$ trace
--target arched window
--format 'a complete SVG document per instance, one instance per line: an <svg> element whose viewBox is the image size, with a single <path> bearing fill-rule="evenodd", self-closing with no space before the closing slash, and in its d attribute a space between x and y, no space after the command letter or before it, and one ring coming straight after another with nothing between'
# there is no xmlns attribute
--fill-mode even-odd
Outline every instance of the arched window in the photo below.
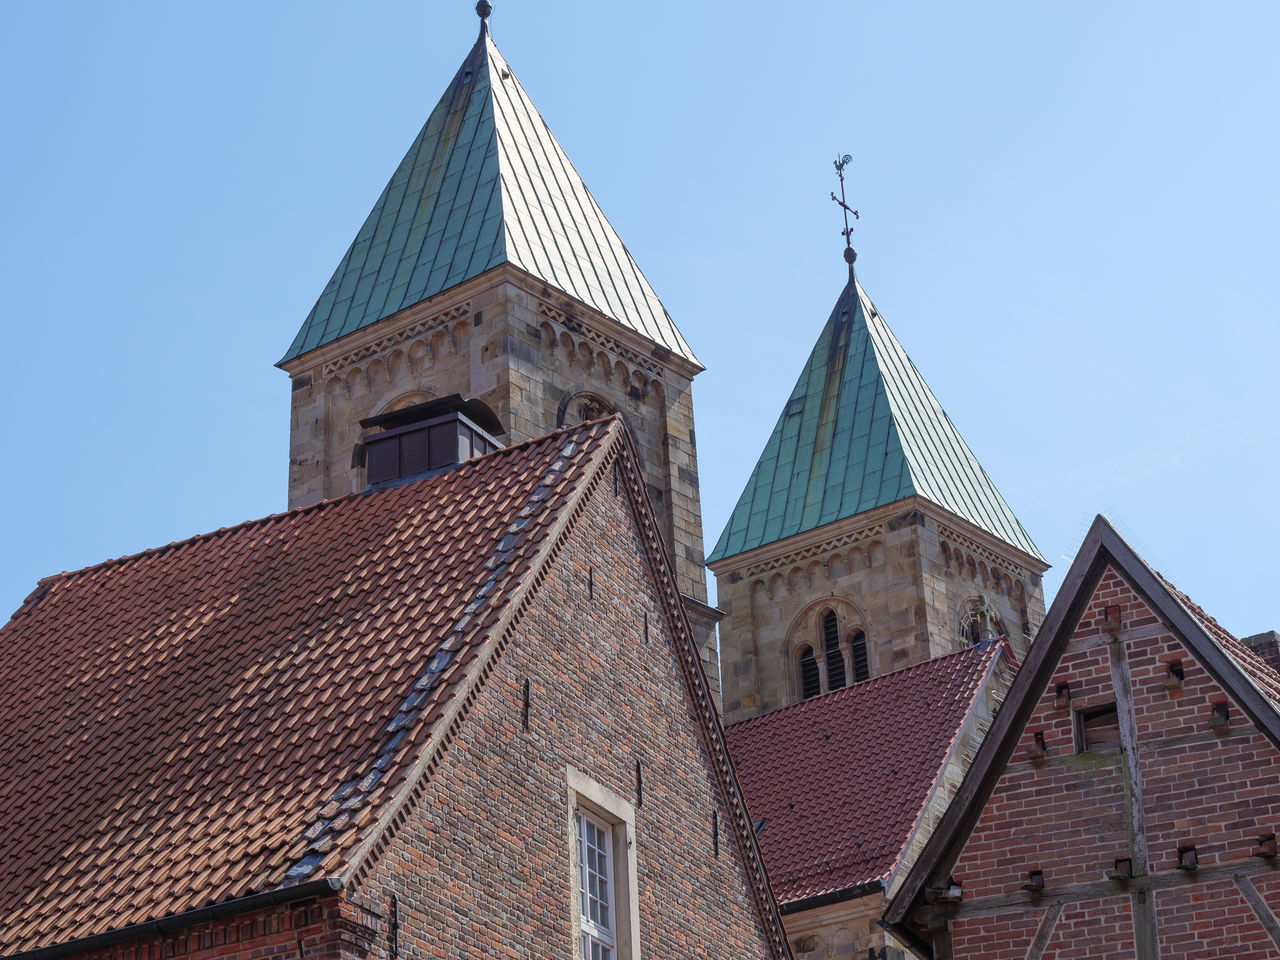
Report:
<svg viewBox="0 0 1280 960"><path fill-rule="evenodd" d="M818 664L812 646L806 645L801 649L799 660L802 697L806 699L821 694L821 682Z"/></svg>
<svg viewBox="0 0 1280 960"><path fill-rule="evenodd" d="M834 611L828 611L824 616L822 622L823 639L827 668L828 690L840 689L846 685L846 677L844 659L839 642L839 631L837 617Z"/></svg>
<svg viewBox="0 0 1280 960"><path fill-rule="evenodd" d="M1008 635L1003 623L992 608L986 596L982 595L967 604L960 621L960 635L962 643L971 645Z"/></svg>
<svg viewBox="0 0 1280 960"><path fill-rule="evenodd" d="M850 636L850 657L854 682L861 682L869 679L869 661L865 633L861 630L857 630Z"/></svg>

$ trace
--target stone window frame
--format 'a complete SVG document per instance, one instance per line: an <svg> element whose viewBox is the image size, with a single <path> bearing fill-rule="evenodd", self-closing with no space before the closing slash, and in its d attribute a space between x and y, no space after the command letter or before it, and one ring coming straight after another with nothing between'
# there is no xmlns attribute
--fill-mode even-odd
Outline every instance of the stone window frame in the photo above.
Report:
<svg viewBox="0 0 1280 960"><path fill-rule="evenodd" d="M836 615L840 650L843 661L846 687L857 682L853 661L852 640L861 631L867 657L868 680L874 676L866 619L854 604L841 598L825 597L806 606L793 620L787 632L786 661L791 703L797 703L809 698L804 695L801 657L806 648L812 650L819 672L819 696L832 692L829 680L824 629L824 619L829 612Z"/></svg>
<svg viewBox="0 0 1280 960"><path fill-rule="evenodd" d="M567 795L566 830L569 872L572 957L581 958L582 931L578 877L578 813L583 813L609 828L612 859L614 896L612 905L614 916L615 960L640 960L639 912L635 834L635 806L575 767L569 765L566 769Z"/></svg>
<svg viewBox="0 0 1280 960"><path fill-rule="evenodd" d="M996 604L983 592L966 598L960 603L958 616L956 621L958 629L957 649L962 649L988 639L1009 636L1006 625L1000 615ZM991 633L991 638L969 639L968 630L969 624L984 615L989 619L988 627Z"/></svg>

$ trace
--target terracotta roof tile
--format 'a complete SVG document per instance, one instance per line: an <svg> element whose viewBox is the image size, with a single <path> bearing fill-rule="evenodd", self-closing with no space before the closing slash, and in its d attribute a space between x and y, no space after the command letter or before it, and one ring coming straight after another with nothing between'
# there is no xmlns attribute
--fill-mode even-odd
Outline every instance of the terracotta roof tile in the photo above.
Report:
<svg viewBox="0 0 1280 960"><path fill-rule="evenodd" d="M7 732L0 755L0 954L28 951L343 870L401 784L481 643L510 600L576 485L620 426L602 421L488 455L431 478L387 490L326 502L44 580L0 632L0 728Z"/></svg>
<svg viewBox="0 0 1280 960"><path fill-rule="evenodd" d="M1280 675L1261 654L1248 646L1226 630L1208 613L1158 572L1153 571L1167 589L1188 611L1212 638L1270 701L1275 708L1280 712Z"/></svg>
<svg viewBox="0 0 1280 960"><path fill-rule="evenodd" d="M983 682L1003 645L965 649L727 726L726 737L751 818L759 825L758 841L777 901L783 905L887 878L895 868Z"/></svg>

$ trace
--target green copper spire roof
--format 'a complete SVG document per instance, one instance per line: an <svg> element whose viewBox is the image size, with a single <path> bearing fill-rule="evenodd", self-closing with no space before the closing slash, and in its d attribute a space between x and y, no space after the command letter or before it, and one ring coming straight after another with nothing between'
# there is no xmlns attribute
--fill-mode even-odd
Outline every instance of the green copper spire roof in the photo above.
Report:
<svg viewBox="0 0 1280 960"><path fill-rule="evenodd" d="M387 185L280 363L337 339L507 261L692 362L698 361L665 309L482 25L482 33Z"/></svg>
<svg viewBox="0 0 1280 960"><path fill-rule="evenodd" d="M1040 554L852 273L728 522L708 560L715 561L917 494L978 526L1036 559Z"/></svg>

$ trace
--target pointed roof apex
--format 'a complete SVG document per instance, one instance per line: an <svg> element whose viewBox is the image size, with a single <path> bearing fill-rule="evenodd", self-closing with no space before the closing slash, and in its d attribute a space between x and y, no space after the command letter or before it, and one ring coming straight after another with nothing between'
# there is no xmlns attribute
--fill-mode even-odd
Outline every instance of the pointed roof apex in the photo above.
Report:
<svg viewBox="0 0 1280 960"><path fill-rule="evenodd" d="M850 276L708 562L714 562L917 494L1006 542L1032 560L1043 563L1043 558L858 282L850 264Z"/></svg>
<svg viewBox="0 0 1280 960"><path fill-rule="evenodd" d="M475 7L481 19L480 35L381 194L280 363L287 362L507 262L700 368L695 355L497 48L487 27L492 3L482 0Z"/></svg>

